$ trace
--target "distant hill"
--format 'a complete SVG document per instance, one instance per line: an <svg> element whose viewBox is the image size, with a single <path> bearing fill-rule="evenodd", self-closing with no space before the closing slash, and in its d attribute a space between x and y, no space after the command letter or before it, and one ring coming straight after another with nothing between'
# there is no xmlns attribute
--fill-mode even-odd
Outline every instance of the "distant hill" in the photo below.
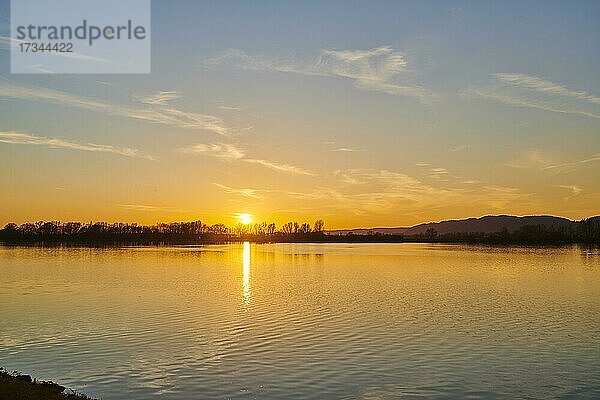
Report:
<svg viewBox="0 0 600 400"><path fill-rule="evenodd" d="M459 220L450 220L420 224L410 227L386 228L364 228L340 230L331 230L326 233L337 235L345 235L349 233L357 235L364 235L373 233L403 235L407 236L425 233L429 228L433 228L438 234L459 233L490 233L499 232L506 228L509 232L513 232L526 225L544 225L547 229L570 228L575 228L579 222L570 220L565 218L552 216L526 216L522 217L505 215L499 215L497 216L486 216L478 218L471 218Z"/></svg>

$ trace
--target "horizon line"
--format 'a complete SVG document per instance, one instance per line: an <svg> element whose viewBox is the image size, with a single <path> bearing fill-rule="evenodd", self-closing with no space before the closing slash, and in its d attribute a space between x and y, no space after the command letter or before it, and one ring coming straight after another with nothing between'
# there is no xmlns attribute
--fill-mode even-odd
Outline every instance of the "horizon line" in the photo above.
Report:
<svg viewBox="0 0 600 400"><path fill-rule="evenodd" d="M487 217L513 217L517 218L536 217L547 217L563 219L573 222L577 222L588 219L600 216L600 213L576 219L566 217L558 215L546 214L525 214L521 215L515 214L486 214L475 217L451 218L434 221L421 222L413 225L405 226L380 226L366 227L338 228L324 229L325 232L360 230L395 229L408 229L423 225L450 222L472 220L478 220ZM146 226L165 224L186 223L199 222L203 223L201 219L164 222L156 222L153 224L145 224L138 222L131 222L115 221L111 222L104 220L92 220L88 222L73 220L68 220L64 221L56 219L45 219L34 221L28 221L21 223L10 221L0 225L0 230L10 224L22 225L25 224L34 224L38 222L51 222L68 223L95 224L99 223L114 224L120 223L133 225ZM264 223L270 224L275 222L259 221L261 222L254 222L242 225L252 226ZM205 224L206 226L223 225L229 228L231 226L220 221L212 224ZM302 222L292 220L281 224L283 225L289 222L297 222L301 224ZM315 220L323 220L321 217ZM238 226L235 223L233 226Z"/></svg>

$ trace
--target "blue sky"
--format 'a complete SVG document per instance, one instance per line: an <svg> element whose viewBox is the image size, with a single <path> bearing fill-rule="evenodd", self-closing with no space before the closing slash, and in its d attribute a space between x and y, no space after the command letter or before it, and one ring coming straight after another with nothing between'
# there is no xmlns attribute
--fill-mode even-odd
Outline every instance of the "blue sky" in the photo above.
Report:
<svg viewBox="0 0 600 400"><path fill-rule="evenodd" d="M579 218L598 212L600 151L600 24L600 3L594 1L460 2L387 1L343 2L256 2L152 1L152 74L144 75L11 75L7 47L0 47L0 148L0 184L12 190L0 198L0 221L55 218L153 221L200 218L215 222L242 213L252 213L258 221L325 218L332 227L411 224L424 221L502 213L524 214L547 213ZM8 1L0 1L1 34L8 37ZM112 147L102 150L89 144Z"/></svg>

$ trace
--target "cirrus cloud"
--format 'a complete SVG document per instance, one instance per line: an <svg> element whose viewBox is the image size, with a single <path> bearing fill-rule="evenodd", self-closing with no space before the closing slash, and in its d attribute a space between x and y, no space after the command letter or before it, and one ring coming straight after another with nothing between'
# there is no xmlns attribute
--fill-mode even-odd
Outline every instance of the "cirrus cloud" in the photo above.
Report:
<svg viewBox="0 0 600 400"><path fill-rule="evenodd" d="M221 143L215 143L207 144L201 143L179 149L180 152L186 154L201 154L229 160L235 160L243 158L245 155L245 151L231 144Z"/></svg>
<svg viewBox="0 0 600 400"><path fill-rule="evenodd" d="M487 99L514 106L531 108L558 113L582 115L593 118L600 118L600 98L584 91L572 90L563 85L532 75L517 73L497 73L492 75L493 83L487 86L475 87L470 87L461 91L460 96Z"/></svg>
<svg viewBox="0 0 600 400"><path fill-rule="evenodd" d="M8 144L29 145L41 146L51 148L62 148L66 149L93 152L112 153L127 157L142 158L150 160L156 160L151 156L144 153L137 149L121 147L117 147L110 145L103 145L91 143L79 143L66 140L59 138L54 138L39 136L18 132L0 132L0 142Z"/></svg>
<svg viewBox="0 0 600 400"><path fill-rule="evenodd" d="M410 71L405 54L387 46L383 46L365 50L322 50L318 58L310 63L299 63L293 60L286 60L269 57L249 55L239 49L229 49L217 57L207 60L207 65L230 66L246 70L291 73L303 75L341 78L351 80L356 88L363 90L380 92L395 96L407 96L416 98L423 103L431 103L439 97L435 92L411 81L407 76Z"/></svg>
<svg viewBox="0 0 600 400"><path fill-rule="evenodd" d="M142 106L131 106L116 104L90 98L73 95L69 93L40 87L32 87L9 84L0 84L0 98L7 99L30 101L40 101L112 115L170 126L189 129L204 130L226 136L232 133L232 128L225 123L221 118L210 115L184 111L171 105L171 101L181 97L178 92L159 92L148 96L134 97Z"/></svg>
<svg viewBox="0 0 600 400"><path fill-rule="evenodd" d="M201 143L178 149L179 152L185 154L192 154L209 156L228 161L232 161L237 160L253 164L257 164L276 171L286 173L297 175L316 176L317 174L300 167L284 163L280 163L263 159L250 158L246 157L246 151L233 144L223 143L210 143L208 144Z"/></svg>

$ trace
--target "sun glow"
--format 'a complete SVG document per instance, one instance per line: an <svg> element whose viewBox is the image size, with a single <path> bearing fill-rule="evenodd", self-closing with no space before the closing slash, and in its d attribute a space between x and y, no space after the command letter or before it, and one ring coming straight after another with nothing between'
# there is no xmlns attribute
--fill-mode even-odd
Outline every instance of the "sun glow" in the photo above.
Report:
<svg viewBox="0 0 600 400"><path fill-rule="evenodd" d="M242 224L247 225L251 223L252 218L251 214L243 213L242 214L238 214L237 217L240 221Z"/></svg>

